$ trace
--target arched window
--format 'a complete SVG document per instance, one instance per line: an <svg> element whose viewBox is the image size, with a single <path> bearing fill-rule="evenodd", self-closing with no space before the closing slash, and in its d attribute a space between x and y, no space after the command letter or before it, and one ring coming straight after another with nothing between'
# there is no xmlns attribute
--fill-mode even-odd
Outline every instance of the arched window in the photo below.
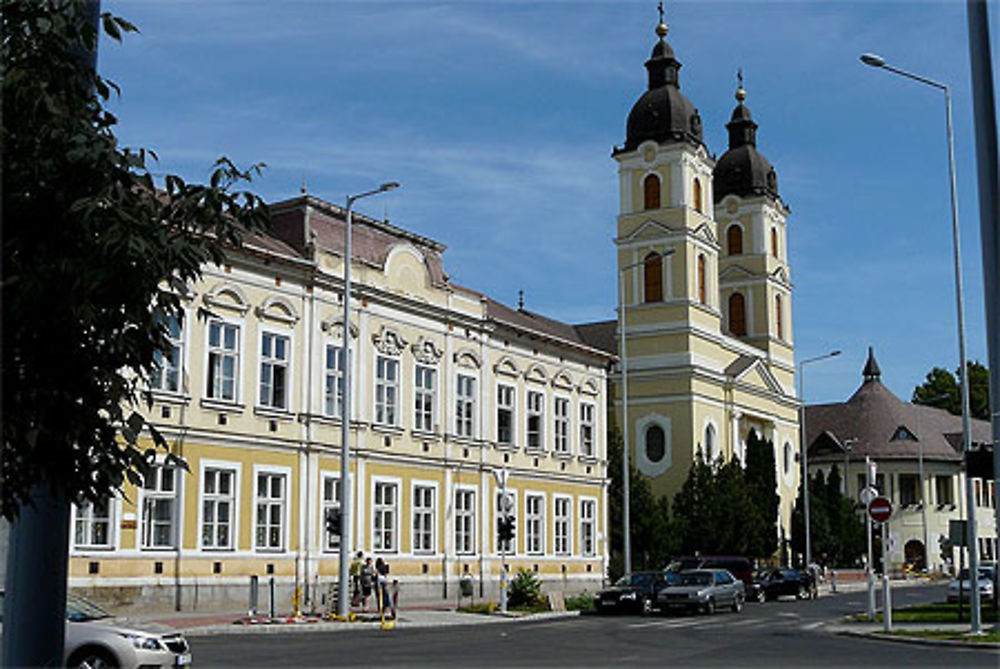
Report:
<svg viewBox="0 0 1000 669"><path fill-rule="evenodd" d="M697 277L698 297L700 304L707 304L706 277L706 263L704 254L699 254L697 261Z"/></svg>
<svg viewBox="0 0 1000 669"><path fill-rule="evenodd" d="M743 253L743 233L742 229L739 225L733 224L727 230L727 250L729 255L739 255Z"/></svg>
<svg viewBox="0 0 1000 669"><path fill-rule="evenodd" d="M771 228L771 252L774 257L778 257L778 234L776 228Z"/></svg>
<svg viewBox="0 0 1000 669"><path fill-rule="evenodd" d="M705 444L705 453L706 461L710 463L716 458L715 445L715 429L713 425L709 424L705 430L704 442Z"/></svg>
<svg viewBox="0 0 1000 669"><path fill-rule="evenodd" d="M663 428L658 425L652 425L647 428L645 438L646 456L649 462L654 463L660 462L665 457L665 434Z"/></svg>
<svg viewBox="0 0 1000 669"><path fill-rule="evenodd" d="M644 188L644 208L648 210L660 208L660 180L655 174L650 174L645 177L643 184Z"/></svg>
<svg viewBox="0 0 1000 669"><path fill-rule="evenodd" d="M701 181L695 177L693 186L694 204L694 209L700 213L704 213L703 206L703 197Z"/></svg>
<svg viewBox="0 0 1000 669"><path fill-rule="evenodd" d="M783 448L783 469L785 474L787 475L791 472L792 458L792 448L790 443L786 442Z"/></svg>
<svg viewBox="0 0 1000 669"><path fill-rule="evenodd" d="M729 308L729 330L732 335L737 336L747 336L745 297L741 293L735 292L729 298L728 306Z"/></svg>
<svg viewBox="0 0 1000 669"><path fill-rule="evenodd" d="M776 334L779 339L784 339L783 326L783 315L781 295L775 295Z"/></svg>
<svg viewBox="0 0 1000 669"><path fill-rule="evenodd" d="M655 252L651 252L644 258L644 301L648 303L651 302L658 302L663 300L662 260L662 256Z"/></svg>

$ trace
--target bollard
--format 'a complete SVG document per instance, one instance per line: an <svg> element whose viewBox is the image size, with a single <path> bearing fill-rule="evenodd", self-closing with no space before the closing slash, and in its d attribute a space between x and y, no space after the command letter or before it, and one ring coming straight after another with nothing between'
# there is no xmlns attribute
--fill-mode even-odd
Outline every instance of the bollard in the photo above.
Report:
<svg viewBox="0 0 1000 669"><path fill-rule="evenodd" d="M249 605L248 616L256 616L258 612L259 592L259 579L257 575L250 575Z"/></svg>
<svg viewBox="0 0 1000 669"><path fill-rule="evenodd" d="M269 579L269 604L268 609L270 618L275 618L275 580L272 575Z"/></svg>

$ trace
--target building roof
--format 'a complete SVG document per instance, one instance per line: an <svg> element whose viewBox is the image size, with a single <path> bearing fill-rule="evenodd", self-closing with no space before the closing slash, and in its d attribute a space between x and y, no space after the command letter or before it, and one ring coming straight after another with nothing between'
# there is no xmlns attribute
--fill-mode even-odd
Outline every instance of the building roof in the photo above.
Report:
<svg viewBox="0 0 1000 669"><path fill-rule="evenodd" d="M729 135L729 149L719 158L713 174L714 198L716 202L721 201L726 195L733 194L743 197L759 195L767 195L775 199L779 199L777 174L770 162L756 149L756 132L758 125L753 121L750 109L743 104L747 94L741 85L737 90L736 97L738 103L732 114L730 122L726 125Z"/></svg>
<svg viewBox="0 0 1000 669"><path fill-rule="evenodd" d="M570 325L521 308L514 309L485 296L487 311L487 316L490 320L527 333L549 338L553 338L586 349L610 359L615 357L615 351L596 346L582 337L577 326Z"/></svg>
<svg viewBox="0 0 1000 669"><path fill-rule="evenodd" d="M617 321L614 320L596 322L576 325L575 328L579 337L590 346L616 355L619 350L617 336Z"/></svg>

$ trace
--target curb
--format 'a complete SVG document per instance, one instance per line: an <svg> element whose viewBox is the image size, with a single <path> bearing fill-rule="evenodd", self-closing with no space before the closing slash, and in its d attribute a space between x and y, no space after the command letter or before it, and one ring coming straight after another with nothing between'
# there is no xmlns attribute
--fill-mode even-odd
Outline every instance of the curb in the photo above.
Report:
<svg viewBox="0 0 1000 669"><path fill-rule="evenodd" d="M881 632L868 632L853 630L845 630L841 629L834 633L840 636L846 636L883 641L896 642L930 646L959 647L983 650L991 650L1000 649L1000 643L986 642L975 642L941 639L930 639L888 634Z"/></svg>

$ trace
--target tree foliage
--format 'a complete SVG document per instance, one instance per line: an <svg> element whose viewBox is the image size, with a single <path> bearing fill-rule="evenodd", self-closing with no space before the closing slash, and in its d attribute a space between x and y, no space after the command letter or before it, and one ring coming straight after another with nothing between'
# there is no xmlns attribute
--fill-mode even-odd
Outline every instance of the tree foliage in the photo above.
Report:
<svg viewBox="0 0 1000 669"><path fill-rule="evenodd" d="M13 518L34 484L44 482L69 498L97 500L122 485L126 476L135 481L155 453L140 446L139 436L146 429L161 447L167 444L137 412L157 352L167 350L165 322L178 313L188 285L199 278L204 263L223 263L226 248L239 247L245 235L268 225L268 210L258 196L237 189L260 169L241 170L223 157L217 162L207 185L190 184L173 175L156 185L147 166L155 153L120 146L113 133L117 120L104 106L117 86L97 75L80 55L95 50L98 30L81 19L80 5L75 0L2 0L3 210L3 439L0 463L0 503L4 517ZM115 40L137 29L125 20L105 14L100 18L105 32Z"/></svg>
<svg viewBox="0 0 1000 669"><path fill-rule="evenodd" d="M751 431L747 440L745 474L751 502L759 517L760 522L754 531L756 535L751 544L750 554L761 557L773 555L778 549L777 529L779 521L780 505L775 454L773 442L757 435L756 431Z"/></svg>
<svg viewBox="0 0 1000 669"><path fill-rule="evenodd" d="M914 403L937 407L945 409L954 415L962 415L961 392L959 380L961 377L960 368L956 368L955 373L940 367L934 367L926 376L924 382L915 388L912 397ZM970 415L975 418L989 421L989 372L987 367L977 361L968 361L967 365L969 374Z"/></svg>
<svg viewBox="0 0 1000 669"><path fill-rule="evenodd" d="M842 494L842 480L838 469L835 464L827 477L820 471L810 478L809 486L810 502L810 540L813 560L819 564L836 567L854 567L866 550L866 539L864 522L855 509L853 501ZM794 553L803 557L805 553L804 486L800 486L799 493L792 515L792 533L791 542Z"/></svg>

